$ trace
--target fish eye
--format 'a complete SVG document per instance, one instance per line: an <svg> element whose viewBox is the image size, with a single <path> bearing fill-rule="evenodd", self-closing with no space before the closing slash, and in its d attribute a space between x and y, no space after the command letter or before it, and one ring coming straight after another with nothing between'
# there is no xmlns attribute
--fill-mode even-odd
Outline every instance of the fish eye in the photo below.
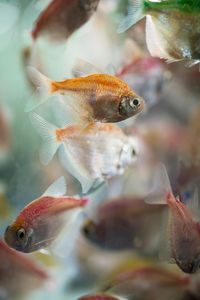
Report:
<svg viewBox="0 0 200 300"><path fill-rule="evenodd" d="M129 105L132 107L139 107L140 105L140 100L137 98L132 98L134 99L130 99Z"/></svg>
<svg viewBox="0 0 200 300"><path fill-rule="evenodd" d="M90 232L88 228L86 226L83 230L83 232L84 232L86 236L88 236Z"/></svg>
<svg viewBox="0 0 200 300"><path fill-rule="evenodd" d="M136 153L135 149L132 149L132 156L135 156L136 154Z"/></svg>
<svg viewBox="0 0 200 300"><path fill-rule="evenodd" d="M18 240L23 240L24 239L26 234L25 235L25 231L24 228L22 228L18 229L18 231L16 233Z"/></svg>

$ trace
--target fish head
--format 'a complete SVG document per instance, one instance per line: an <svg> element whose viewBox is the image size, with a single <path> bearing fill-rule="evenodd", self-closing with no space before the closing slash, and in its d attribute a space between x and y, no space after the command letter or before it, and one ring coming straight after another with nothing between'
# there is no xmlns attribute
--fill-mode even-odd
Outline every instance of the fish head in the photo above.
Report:
<svg viewBox="0 0 200 300"><path fill-rule="evenodd" d="M94 243L98 244L102 244L104 240L105 236L105 231L103 227L103 226L96 224L92 221L91 220L87 220L83 226L82 228L82 232L86 239Z"/></svg>
<svg viewBox="0 0 200 300"><path fill-rule="evenodd" d="M132 92L127 95L122 95L121 100L119 106L119 112L122 118L125 119L129 117L133 116L141 112L145 106L145 102L143 99L143 98Z"/></svg>
<svg viewBox="0 0 200 300"><path fill-rule="evenodd" d="M85 10L83 11L89 11L94 10L96 9L99 2L99 0L79 0L78 3L79 1L79 6L83 9Z"/></svg>
<svg viewBox="0 0 200 300"><path fill-rule="evenodd" d="M176 259L176 262L177 264L183 272L191 274L192 273L196 273L200 268L200 253L193 257L192 256L185 258L187 257L181 257L178 259Z"/></svg>
<svg viewBox="0 0 200 300"><path fill-rule="evenodd" d="M34 230L31 228L27 228L24 226L20 225L20 226L14 223L7 227L7 228L4 235L4 239L8 246L15 249L16 250L27 253L29 252L30 246L32 244L34 235Z"/></svg>
<svg viewBox="0 0 200 300"><path fill-rule="evenodd" d="M128 137L128 139L123 148L120 155L118 168L124 168L130 165L135 162L137 161L139 151L138 150L139 146L138 141L136 138L132 137Z"/></svg>

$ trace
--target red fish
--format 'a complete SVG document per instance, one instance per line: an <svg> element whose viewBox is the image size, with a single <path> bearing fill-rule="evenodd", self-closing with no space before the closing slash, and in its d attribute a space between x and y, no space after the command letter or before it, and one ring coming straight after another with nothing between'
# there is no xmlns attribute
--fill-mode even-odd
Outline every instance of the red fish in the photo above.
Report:
<svg viewBox="0 0 200 300"><path fill-rule="evenodd" d="M32 32L33 39L37 39L42 33L48 35L51 39L56 40L63 40L68 38L74 31L78 29L87 22L96 10L99 2L99 0L53 0L41 14L36 21L35 26Z"/></svg>
<svg viewBox="0 0 200 300"><path fill-rule="evenodd" d="M167 173L164 167L159 175L161 182L163 179L163 184L166 190L157 197L153 196L149 198L148 203L153 203L168 204L170 209L169 228L170 253L171 257L175 260L177 264L181 269L183 271L187 273L195 273L200 267L200 225L191 211L177 198L172 193ZM193 206L197 206L196 203L196 199L194 196L193 202L194 202Z"/></svg>
<svg viewBox="0 0 200 300"><path fill-rule="evenodd" d="M156 267L139 267L123 271L115 275L110 281L105 289L113 293L127 297L133 299L153 300L166 299L164 300L173 299L180 300L184 298L184 297L190 289L191 285L191 281L190 277L182 276L164 269Z"/></svg>
<svg viewBox="0 0 200 300"><path fill-rule="evenodd" d="M20 297L34 289L42 287L49 277L47 273L32 260L26 256L10 248L0 239L0 295L1 299L7 299L11 297Z"/></svg>
<svg viewBox="0 0 200 300"><path fill-rule="evenodd" d="M88 199L82 198L78 199L73 197L62 196L60 195L65 193L64 178L62 177L49 187L47 191L39 198L35 200L25 207L17 217L15 221L7 228L4 236L6 243L11 247L19 251L26 252L31 252L36 251L40 249L48 247L54 242L65 226L67 224L68 218L66 214L70 210L83 207L87 204ZM56 196L48 196L54 193Z"/></svg>

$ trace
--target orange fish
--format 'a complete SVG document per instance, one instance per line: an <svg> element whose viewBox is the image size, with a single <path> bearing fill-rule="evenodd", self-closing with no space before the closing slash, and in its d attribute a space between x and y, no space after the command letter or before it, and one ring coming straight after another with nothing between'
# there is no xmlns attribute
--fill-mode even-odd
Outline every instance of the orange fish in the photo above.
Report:
<svg viewBox="0 0 200 300"><path fill-rule="evenodd" d="M73 117L76 123L87 123L99 121L106 123L110 123L122 121L128 118L136 115L141 112L145 105L144 100L139 96L123 81L113 76L105 74L95 74L84 77L80 77L57 82L48 78L32 67L28 67L28 70L30 77L35 85L39 94L42 98L41 102L34 103L32 98L25 108L26 111L31 111L46 100L50 95L55 94L60 95L64 102L64 103L68 110L71 117Z"/></svg>
<svg viewBox="0 0 200 300"><path fill-rule="evenodd" d="M45 34L53 40L65 40L76 30L86 23L95 12L98 6L99 0L53 0L41 14L36 21L35 26L32 32L33 40L37 39L40 35Z"/></svg>
<svg viewBox="0 0 200 300"><path fill-rule="evenodd" d="M15 221L6 229L4 237L7 244L11 247L19 251L25 252L29 253L44 248L49 247L56 239L67 223L68 219L66 215L67 212L73 209L83 207L87 204L88 199L84 198L79 199L72 197L62 196L66 191L65 186L64 177L61 177L51 185L43 195L26 206L17 217Z"/></svg>
<svg viewBox="0 0 200 300"><path fill-rule="evenodd" d="M94 180L98 180L107 179L116 175L122 174L126 168L137 160L138 144L135 138L130 136L126 136L120 128L112 124L107 124L94 122L89 124L84 128L79 125L71 125L60 129L49 123L35 113L31 113L31 120L33 125L44 140L44 144L41 150L41 162L46 165L50 162L60 145L63 144L65 148L61 148L60 157L63 164L70 173L80 181L84 193L88 191L89 187Z"/></svg>
<svg viewBox="0 0 200 300"><path fill-rule="evenodd" d="M10 248L0 239L0 299L9 299L19 297L18 299L22 299L21 297L28 293L37 288L41 288L49 278L48 274L32 260L26 256Z"/></svg>

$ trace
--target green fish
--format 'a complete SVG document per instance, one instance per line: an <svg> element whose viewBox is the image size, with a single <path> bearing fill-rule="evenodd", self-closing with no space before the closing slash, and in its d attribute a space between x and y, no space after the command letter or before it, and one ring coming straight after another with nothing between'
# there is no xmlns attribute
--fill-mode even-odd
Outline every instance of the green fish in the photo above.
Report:
<svg viewBox="0 0 200 300"><path fill-rule="evenodd" d="M170 62L182 60L188 60L195 64L200 62L200 0L162 0L158 2L146 0L129 0L128 15L124 18L119 26L118 31L120 33L125 31L144 17L146 16L146 40L149 51L151 55L166 59Z"/></svg>

